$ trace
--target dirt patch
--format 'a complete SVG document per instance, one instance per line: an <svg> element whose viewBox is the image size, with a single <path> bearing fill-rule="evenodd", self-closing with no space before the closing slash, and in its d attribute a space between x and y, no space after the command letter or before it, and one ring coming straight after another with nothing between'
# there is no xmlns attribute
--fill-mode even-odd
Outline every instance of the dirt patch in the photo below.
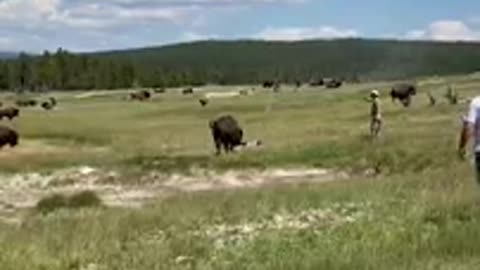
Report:
<svg viewBox="0 0 480 270"><path fill-rule="evenodd" d="M261 171L255 170L229 171L222 173L204 170L194 170L191 175L174 174L169 175L154 171L147 173L135 182L137 184L120 184L123 176L114 171L107 171L86 166L59 170L44 174L36 173L8 175L0 176L0 220L12 222L14 214L22 209L34 207L41 198L54 193L71 194L79 191L90 190L96 192L100 197L105 205L116 207L142 207L146 202L181 192L194 192L216 190L224 190L246 188L257 188L262 186L271 185L299 183L319 183L349 178L347 174L321 169L272 169Z"/></svg>

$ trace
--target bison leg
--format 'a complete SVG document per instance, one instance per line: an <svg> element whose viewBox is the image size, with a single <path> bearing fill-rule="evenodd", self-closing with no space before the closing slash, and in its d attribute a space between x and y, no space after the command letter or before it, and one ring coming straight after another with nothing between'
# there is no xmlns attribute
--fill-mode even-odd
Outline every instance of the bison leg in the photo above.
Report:
<svg viewBox="0 0 480 270"><path fill-rule="evenodd" d="M222 145L220 141L221 140L215 139L214 141L215 145L215 149L216 149L215 155L220 155L221 153L221 149Z"/></svg>

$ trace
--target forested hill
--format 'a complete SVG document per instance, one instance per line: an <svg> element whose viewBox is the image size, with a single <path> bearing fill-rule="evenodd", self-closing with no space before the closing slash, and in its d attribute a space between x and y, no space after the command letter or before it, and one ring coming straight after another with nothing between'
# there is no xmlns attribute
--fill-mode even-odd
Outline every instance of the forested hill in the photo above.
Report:
<svg viewBox="0 0 480 270"><path fill-rule="evenodd" d="M87 88L111 88L128 87L137 83L143 86L172 86L209 83L230 84L256 83L268 79L278 79L282 81L307 80L324 77L339 77L349 80L364 80L393 79L436 74L440 75L475 72L480 69L480 43L449 43L348 39L342 40L325 40L290 42L244 41L208 41L167 46L76 55L60 50L58 52L37 57L20 56L18 60L5 62L0 69L0 86L17 87L21 85L35 86L40 85L50 88L64 89Z"/></svg>

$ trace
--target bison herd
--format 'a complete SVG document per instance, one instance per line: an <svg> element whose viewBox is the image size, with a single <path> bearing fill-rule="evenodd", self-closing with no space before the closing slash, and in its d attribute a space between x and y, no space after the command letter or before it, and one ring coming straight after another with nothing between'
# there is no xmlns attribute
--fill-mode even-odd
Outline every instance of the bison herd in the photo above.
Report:
<svg viewBox="0 0 480 270"><path fill-rule="evenodd" d="M24 98L16 100L14 103L17 107L35 107L40 104L40 107L46 110L51 110L57 105L57 101L54 97L50 97L45 100L40 100L29 98ZM18 144L19 140L19 136L18 132L11 128L6 126L0 126L0 148L2 148L6 145L9 145L10 147L14 147ZM8 106L10 107L0 108L0 121L4 119L11 121L20 116L20 109L12 106ZM0 107L4 105L0 102Z"/></svg>
<svg viewBox="0 0 480 270"><path fill-rule="evenodd" d="M217 156L222 152L227 153L234 151L235 148L246 146L250 144L243 140L244 133L237 121L232 115L224 115L209 121L209 126L215 147ZM417 95L417 87L412 83L399 83L394 85L390 90L390 97L394 103L398 100L405 107L409 107L414 96ZM54 97L50 97L44 100L40 100L28 98L23 98L15 101L14 104L18 107L34 107L39 104L44 110L51 110L57 105L57 101ZM6 145L14 147L18 144L19 138L17 131L5 126L0 126L0 148ZM337 88L342 86L343 82L337 79L323 79L310 81L309 86L324 86L327 88ZM12 106L0 108L0 120L6 119L11 121L15 118L20 116L20 110ZM237 92L227 93L210 93L212 98L240 96L247 96L256 89L254 88L250 89L243 89ZM132 100L144 101L149 100L152 96L151 92L144 90L141 90L129 93L129 99ZM450 104L458 104L458 97L455 91L449 85L445 97ZM273 88L274 92L279 90L281 84L277 81L265 81L261 85L266 88ZM210 96L206 96L198 99L199 104L203 107L208 106ZM194 89L190 87L181 90L181 94L186 95L190 95L194 94ZM431 107L436 104L436 98L429 92L427 92ZM153 93L166 93L165 87L157 89L153 89ZM299 81L295 81L295 87L298 89L303 84ZM253 145L257 146L261 144L260 140Z"/></svg>

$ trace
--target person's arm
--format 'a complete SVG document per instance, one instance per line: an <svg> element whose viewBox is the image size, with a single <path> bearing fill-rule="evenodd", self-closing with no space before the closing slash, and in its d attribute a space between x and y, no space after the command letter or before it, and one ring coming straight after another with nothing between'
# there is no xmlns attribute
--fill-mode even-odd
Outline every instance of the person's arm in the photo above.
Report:
<svg viewBox="0 0 480 270"><path fill-rule="evenodd" d="M467 116L463 118L463 122L460 137L458 148L458 152L460 156L460 157L464 158L466 153L466 147L471 136L472 136L473 132L473 128L475 124L477 116L477 112L475 107L472 102L470 105L469 111Z"/></svg>
<svg viewBox="0 0 480 270"><path fill-rule="evenodd" d="M461 158L465 158L466 152L466 147L468 143L470 137L472 133L472 126L469 122L464 120L460 135L460 138L458 148L458 152Z"/></svg>

